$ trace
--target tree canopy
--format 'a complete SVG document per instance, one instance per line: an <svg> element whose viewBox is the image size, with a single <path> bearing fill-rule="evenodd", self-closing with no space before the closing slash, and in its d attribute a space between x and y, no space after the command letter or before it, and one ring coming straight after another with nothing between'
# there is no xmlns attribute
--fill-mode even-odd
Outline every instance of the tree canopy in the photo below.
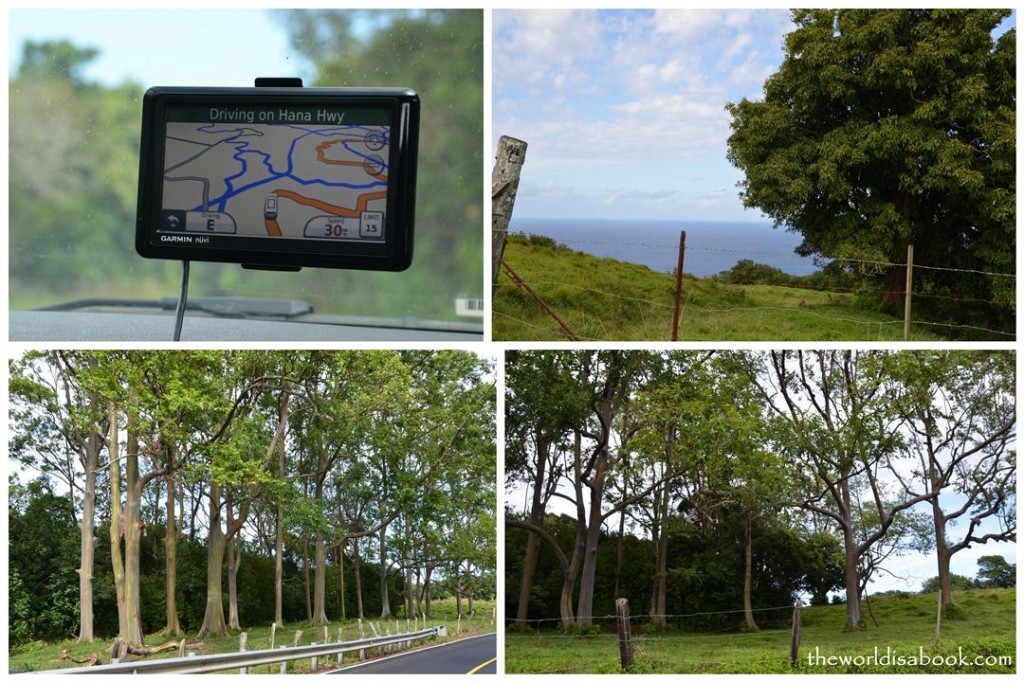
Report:
<svg viewBox="0 0 1024 682"><path fill-rule="evenodd" d="M934 314L1012 331L1015 280L1007 275L1015 274L1016 134L1015 28L992 37L1010 10L980 9L905 10L901 9L793 10L794 30L786 36L784 63L765 83L763 100L728 103L733 132L728 142L728 159L746 174L741 184L744 205L762 210L777 223L804 235L799 252L887 274L886 288L890 298L902 291L901 270L878 265L906 263L907 245L914 244L914 265L951 269L915 271L918 291L997 304L965 307L958 301L927 299L923 304Z"/></svg>

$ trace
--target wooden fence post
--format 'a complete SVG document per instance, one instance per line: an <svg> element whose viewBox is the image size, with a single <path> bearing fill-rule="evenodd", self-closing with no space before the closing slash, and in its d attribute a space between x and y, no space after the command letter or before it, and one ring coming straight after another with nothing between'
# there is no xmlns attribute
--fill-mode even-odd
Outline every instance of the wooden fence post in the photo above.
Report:
<svg viewBox="0 0 1024 682"><path fill-rule="evenodd" d="M910 341L911 303L912 275L913 267L913 254L914 248L912 243L909 243L907 249L906 281L905 288L905 302L904 325L904 341Z"/></svg>
<svg viewBox="0 0 1024 682"><path fill-rule="evenodd" d="M339 644L343 642L343 631L342 626L338 626L338 637L337 641ZM343 663L343 657L344 655L342 651L337 654L337 662L339 666Z"/></svg>
<svg viewBox="0 0 1024 682"><path fill-rule="evenodd" d="M616 607L617 627L619 643L621 666L623 672L628 672L632 665L632 650L630 636L629 603L627 599L623 598L618 598L615 603Z"/></svg>
<svg viewBox="0 0 1024 682"><path fill-rule="evenodd" d="M240 652L247 652L247 647L248 633L243 631L240 635ZM239 674L248 674L248 667L243 667L239 669Z"/></svg>
<svg viewBox="0 0 1024 682"><path fill-rule="evenodd" d="M277 624L276 622L271 624L270 634L269 649L273 649L275 646L275 640Z"/></svg>
<svg viewBox="0 0 1024 682"><path fill-rule="evenodd" d="M279 666L280 670L280 674L287 674L287 661L281 661ZM287 648L286 645L281 645L279 648L283 650Z"/></svg>
<svg viewBox="0 0 1024 682"><path fill-rule="evenodd" d="M799 652L801 624L801 616L802 602L798 598L794 604L794 608L792 622L792 634L790 650L790 658L791 666L796 667Z"/></svg>
<svg viewBox="0 0 1024 682"><path fill-rule="evenodd" d="M495 165L492 171L492 294L496 287L507 236L508 226L511 218L527 147L527 142L507 136L500 136Z"/></svg>
<svg viewBox="0 0 1024 682"><path fill-rule="evenodd" d="M678 326L680 313L681 291L682 275L684 262L686 231L680 231L680 238L678 258L675 276L675 291L674 312L672 328L671 341L678 341Z"/></svg>
<svg viewBox="0 0 1024 682"><path fill-rule="evenodd" d="M319 657L314 655L311 659L311 673L317 673L319 669ZM311 643L314 645L318 644L318 642Z"/></svg>

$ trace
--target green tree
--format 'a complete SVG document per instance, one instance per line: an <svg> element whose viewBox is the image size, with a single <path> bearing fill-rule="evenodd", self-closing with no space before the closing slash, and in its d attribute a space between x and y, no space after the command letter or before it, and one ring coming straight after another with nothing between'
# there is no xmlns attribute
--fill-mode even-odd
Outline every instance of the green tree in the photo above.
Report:
<svg viewBox="0 0 1024 682"><path fill-rule="evenodd" d="M979 586L971 578L953 573L950 573L948 581L951 589L962 591L975 589ZM933 576L924 581L921 588L921 593L937 593L941 590L942 580L937 576Z"/></svg>
<svg viewBox="0 0 1024 682"><path fill-rule="evenodd" d="M993 32L1011 11L986 9L931 10L794 10L795 29L786 37L785 58L778 72L765 81L763 101L744 100L726 105L733 118L727 158L744 172L743 204L761 209L776 222L804 235L800 253L843 259L893 263L904 263L908 244L915 245L914 265L1014 274L1015 270L1015 28L993 40ZM936 270L916 271L916 287L937 296L996 300L999 307L946 302L940 314L964 321L979 321L1012 332L1014 285L1013 278ZM902 292L902 268L892 267L887 271L887 299Z"/></svg>
<svg viewBox="0 0 1024 682"><path fill-rule="evenodd" d="M955 504L945 503L937 495L929 499L933 523L932 536L938 564L938 575L943 606L953 603L950 560L958 552L978 544L1015 540L1016 524L1015 389L1016 383L1015 360L1013 353L947 352L907 352L888 355L886 372L891 378L889 393L894 396L906 422L910 449L917 463L914 478L896 476L908 493L914 490L954 493Z"/></svg>
<svg viewBox="0 0 1024 682"><path fill-rule="evenodd" d="M483 271L481 223L483 104L483 13L477 10L392 10L388 11L294 10L285 14L294 49L314 63L317 71L315 86L409 86L421 95L422 104L417 183L416 222L416 255L413 266L403 277L410 281L409 291L414 292L422 287L450 289L453 293L481 291ZM370 26L369 33L355 28ZM336 276L330 286L337 288Z"/></svg>
<svg viewBox="0 0 1024 682"><path fill-rule="evenodd" d="M1016 565L1008 563L1002 555L987 555L979 558L977 580L982 587L994 587L1007 588L1014 587L1016 582Z"/></svg>
<svg viewBox="0 0 1024 682"><path fill-rule="evenodd" d="M750 376L775 420L775 440L791 459L791 474L800 493L794 500L795 505L837 525L842 535L845 561L844 584L847 594L847 630L857 629L861 618L861 599L865 565L891 528L911 507L938 495L938 491L893 496L886 494L886 478L892 473L891 455L901 451L902 439L897 427L899 419L883 386L880 354L848 351L774 351L751 359Z"/></svg>

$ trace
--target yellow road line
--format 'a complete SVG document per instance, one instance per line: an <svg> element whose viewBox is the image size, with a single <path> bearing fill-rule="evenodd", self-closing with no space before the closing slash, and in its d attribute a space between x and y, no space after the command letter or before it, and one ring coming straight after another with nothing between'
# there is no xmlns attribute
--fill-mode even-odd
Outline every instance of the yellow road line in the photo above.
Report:
<svg viewBox="0 0 1024 682"><path fill-rule="evenodd" d="M466 673L467 675L471 675L494 662L498 659L495 657L479 665Z"/></svg>

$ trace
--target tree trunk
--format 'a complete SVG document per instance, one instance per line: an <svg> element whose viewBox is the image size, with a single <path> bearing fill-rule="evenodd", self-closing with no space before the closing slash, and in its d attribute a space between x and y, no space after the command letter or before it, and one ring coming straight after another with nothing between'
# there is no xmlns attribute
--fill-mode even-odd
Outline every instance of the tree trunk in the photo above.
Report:
<svg viewBox="0 0 1024 682"><path fill-rule="evenodd" d="M283 562L284 538L283 505L279 500L276 507L275 556L275 622L278 627L283 627ZM283 433L278 445L278 474L281 481L286 479L286 468L285 455L286 443L285 430L280 427L287 424L289 408L290 382L284 381L285 390L279 399L279 430Z"/></svg>
<svg viewBox="0 0 1024 682"><path fill-rule="evenodd" d="M856 538L853 531L853 522L849 514L850 502L849 479L844 479L840 484L840 491L844 504L842 508L845 521L842 525L844 546L844 584L846 589L847 603L847 623L845 629L851 631L858 629L861 616L860 589L858 566L859 560L859 554Z"/></svg>
<svg viewBox="0 0 1024 682"><path fill-rule="evenodd" d="M310 563L309 552L309 540L307 536L303 543L303 564L304 586L306 613L306 622L312 623L313 616L311 594Z"/></svg>
<svg viewBox="0 0 1024 682"><path fill-rule="evenodd" d="M119 636L123 638L128 631L126 616L128 611L125 598L125 589L124 564L121 549L122 542L121 499L121 466L119 450L118 417L115 403L108 400L108 407L110 426L109 444L110 474L110 530L112 571L114 580L118 614Z"/></svg>
<svg viewBox="0 0 1024 682"><path fill-rule="evenodd" d="M126 632L121 634L123 641L131 646L143 646L140 605L141 579L140 568L141 532L144 525L142 518L142 483L140 479L138 459L137 420L133 407L128 413L126 455L125 505L124 530L124 602L127 610L125 618Z"/></svg>
<svg viewBox="0 0 1024 682"><path fill-rule="evenodd" d="M406 618L410 618L414 610L414 592L412 576L412 559L411 552L412 532L411 521L408 514L404 514L404 538L403 555L405 596L404 594L405 614Z"/></svg>
<svg viewBox="0 0 1024 682"><path fill-rule="evenodd" d="M424 616L429 619L432 618L432 609L431 578L433 567L433 562L427 562L425 570L424 589L424 597L425 607Z"/></svg>
<svg viewBox="0 0 1024 682"><path fill-rule="evenodd" d="M667 626L666 610L667 604L667 535L664 527L668 512L668 484L663 484L653 491L654 505L652 524L652 540L655 551L655 559L654 574L649 615L652 624L660 626Z"/></svg>
<svg viewBox="0 0 1024 682"><path fill-rule="evenodd" d="M539 545L540 539L533 533L528 533L527 543L517 611L516 624L525 627L527 622L530 598L539 552ZM544 513L543 490L546 473L547 452L550 445L544 438L537 438L537 469L534 477L530 516L531 523L540 526L543 522Z"/></svg>
<svg viewBox="0 0 1024 682"><path fill-rule="evenodd" d="M322 529L318 527L314 534L315 583L314 590L314 604L311 625L325 625L330 622L326 615L326 574L327 570L326 557L326 548ZM315 481L314 492L315 505L321 514L325 514L323 503L323 477L327 464L326 455L322 448L318 451L318 474Z"/></svg>
<svg viewBox="0 0 1024 682"><path fill-rule="evenodd" d="M743 604L746 627L749 629L757 629L757 625L753 615L752 606L752 522L751 515L748 511L745 515L744 536L744 571Z"/></svg>
<svg viewBox="0 0 1024 682"><path fill-rule="evenodd" d="M79 575L80 627L78 642L92 642L94 638L93 587L93 575L95 548L95 509L97 474L100 450L102 446L100 434L92 431L86 440L84 461L85 483L81 526L81 543Z"/></svg>
<svg viewBox="0 0 1024 682"><path fill-rule="evenodd" d="M587 525L586 540L577 611L577 624L581 627L588 627L593 624L592 617L593 600L596 576L597 553L602 525L602 508L604 484L607 466L607 451L603 450L596 458L593 477L590 483L591 494L590 499L589 520Z"/></svg>
<svg viewBox="0 0 1024 682"><path fill-rule="evenodd" d="M179 637L182 633L176 605L176 555L178 530L175 515L175 495L176 485L173 473L169 473L167 478L166 521L165 539L166 593L166 624L164 630L167 634ZM167 445L168 461L168 468L174 472L175 444L169 441Z"/></svg>
<svg viewBox="0 0 1024 682"><path fill-rule="evenodd" d="M935 531L937 564L938 562L938 576L941 600L941 604L943 608L953 603L951 586L950 562L952 554L949 548L945 533L946 520L937 498L933 498L931 502Z"/></svg>
<svg viewBox="0 0 1024 682"><path fill-rule="evenodd" d="M383 524L379 532L380 558L380 591L382 602L382 610L380 618L385 619L390 618L392 614L389 602L387 578L386 537L387 524ZM382 519L385 515L384 500L382 498L379 503L379 512Z"/></svg>
<svg viewBox="0 0 1024 682"><path fill-rule="evenodd" d="M344 550L345 540L342 540L338 548L337 555L337 561L339 572L340 586L339 586L341 622L343 622L347 619L346 611L344 561Z"/></svg>
<svg viewBox="0 0 1024 682"><path fill-rule="evenodd" d="M228 562L228 581L229 603L228 628L232 630L240 630L237 594L237 575L239 568L241 548L237 537L233 537L225 543ZM229 489L226 495L227 527L234 527L233 502Z"/></svg>
<svg viewBox="0 0 1024 682"><path fill-rule="evenodd" d="M360 538L353 539L354 545L354 575L356 586L357 619L361 620L364 618L364 614L362 594L361 571Z"/></svg>
<svg viewBox="0 0 1024 682"><path fill-rule="evenodd" d="M326 547L324 543L323 532L318 529L314 536L315 579L314 594L313 625L325 625L330 623L326 613L326 575L327 571L326 556Z"/></svg>
<svg viewBox="0 0 1024 682"><path fill-rule="evenodd" d="M208 537L207 578L207 596L204 620L197 637L222 637L228 634L223 608L222 571L226 540L221 526L220 491L218 483L212 479L210 483L210 498L209 511L210 527Z"/></svg>

